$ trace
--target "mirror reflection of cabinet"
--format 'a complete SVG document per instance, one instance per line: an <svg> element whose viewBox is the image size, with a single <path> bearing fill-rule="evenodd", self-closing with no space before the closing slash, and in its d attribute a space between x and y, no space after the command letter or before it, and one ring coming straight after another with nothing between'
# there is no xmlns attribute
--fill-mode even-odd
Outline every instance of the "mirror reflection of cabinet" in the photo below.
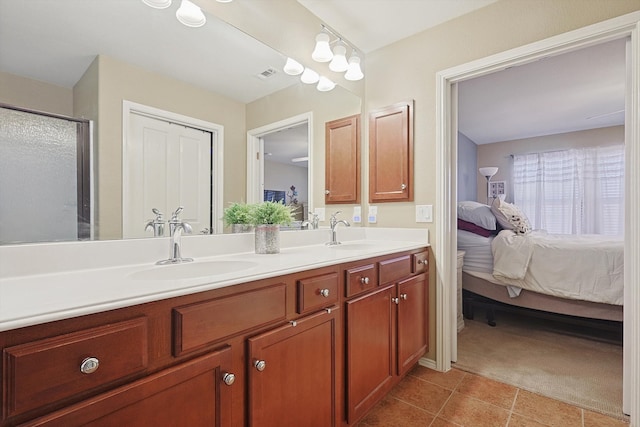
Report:
<svg viewBox="0 0 640 427"><path fill-rule="evenodd" d="M413 101L399 103L371 112L369 116L369 202L413 201Z"/></svg>
<svg viewBox="0 0 640 427"><path fill-rule="evenodd" d="M326 152L325 175L325 203L360 203L360 115L350 116L325 123Z"/></svg>

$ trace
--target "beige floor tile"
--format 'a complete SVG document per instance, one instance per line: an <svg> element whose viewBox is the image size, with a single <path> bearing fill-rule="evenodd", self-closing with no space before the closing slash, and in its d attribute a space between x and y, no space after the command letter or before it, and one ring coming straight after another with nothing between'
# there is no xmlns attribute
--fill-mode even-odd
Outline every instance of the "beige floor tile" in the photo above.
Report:
<svg viewBox="0 0 640 427"><path fill-rule="evenodd" d="M408 374L427 381L428 381L453 391L455 388L466 374L464 372L457 369L452 369L447 372L440 372L418 365Z"/></svg>
<svg viewBox="0 0 640 427"><path fill-rule="evenodd" d="M629 422L609 417L592 411L584 410L584 427L629 427Z"/></svg>
<svg viewBox="0 0 640 427"><path fill-rule="evenodd" d="M362 420L359 426L365 427L394 427L403 426L428 427L433 422L434 416L416 407L401 401L392 397L387 396L372 409Z"/></svg>
<svg viewBox="0 0 640 427"><path fill-rule="evenodd" d="M511 410L518 390L516 387L499 382L473 374L467 373L458 386L456 390L462 394L467 395L506 409Z"/></svg>
<svg viewBox="0 0 640 427"><path fill-rule="evenodd" d="M394 397L425 410L434 415L438 413L452 393L452 391L412 376L407 376L403 381L393 388L390 394Z"/></svg>
<svg viewBox="0 0 640 427"><path fill-rule="evenodd" d="M547 427L547 424L543 424L537 421L522 416L517 414L512 414L508 423L508 427Z"/></svg>
<svg viewBox="0 0 640 427"><path fill-rule="evenodd" d="M506 426L509 415L509 411L471 397L463 395L455 391L438 416L444 419L464 426L473 427L495 427Z"/></svg>
<svg viewBox="0 0 640 427"><path fill-rule="evenodd" d="M430 427L460 427L460 425L443 419L442 418L438 418L433 421L433 422Z"/></svg>
<svg viewBox="0 0 640 427"><path fill-rule="evenodd" d="M582 416L581 409L571 405L542 396L523 390L519 390L514 407L513 412L520 415L550 426L567 427L582 427Z"/></svg>

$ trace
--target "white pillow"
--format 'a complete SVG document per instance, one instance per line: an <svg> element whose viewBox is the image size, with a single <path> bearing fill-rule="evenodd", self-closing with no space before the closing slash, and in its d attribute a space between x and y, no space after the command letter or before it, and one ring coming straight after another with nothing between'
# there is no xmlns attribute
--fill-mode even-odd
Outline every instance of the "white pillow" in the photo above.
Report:
<svg viewBox="0 0 640 427"><path fill-rule="evenodd" d="M460 201L457 206L457 211L458 219L469 222L488 230L496 230L497 227L496 218L488 205L483 204L473 201Z"/></svg>
<svg viewBox="0 0 640 427"><path fill-rule="evenodd" d="M528 234L531 230L530 222L525 214L516 205L508 203L499 198L496 198L491 205L491 211L503 229L512 230L518 234Z"/></svg>

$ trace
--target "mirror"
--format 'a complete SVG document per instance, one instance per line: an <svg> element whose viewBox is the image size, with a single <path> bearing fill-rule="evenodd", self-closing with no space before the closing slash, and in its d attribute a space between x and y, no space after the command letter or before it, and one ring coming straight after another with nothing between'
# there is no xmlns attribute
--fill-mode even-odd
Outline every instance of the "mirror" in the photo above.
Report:
<svg viewBox="0 0 640 427"><path fill-rule="evenodd" d="M224 174L221 192L222 207L233 201L246 200L247 131L305 113L311 113L313 117L309 167L309 199L323 205L324 121L361 112L361 99L339 85L332 92L318 92L313 85L303 85L297 77L287 75L281 71L285 56L206 12L207 23L201 28L187 28L174 17L180 2L174 1L170 9L152 9L139 0L34 0L23 2L0 0L0 102L25 108L93 120L93 200L94 234L96 239L122 239L123 101L130 101L224 127Z"/></svg>

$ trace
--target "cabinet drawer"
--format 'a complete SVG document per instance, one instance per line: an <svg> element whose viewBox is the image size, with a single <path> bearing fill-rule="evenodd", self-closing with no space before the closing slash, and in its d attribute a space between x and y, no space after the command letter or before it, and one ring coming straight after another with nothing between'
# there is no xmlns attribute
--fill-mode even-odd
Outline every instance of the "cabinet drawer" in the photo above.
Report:
<svg viewBox="0 0 640 427"><path fill-rule="evenodd" d="M264 325L286 319L286 287L284 283L280 283L273 286L180 307L173 308L173 320L174 324L173 339L173 352L175 356L202 348L215 342L246 331L259 328Z"/></svg>
<svg viewBox="0 0 640 427"><path fill-rule="evenodd" d="M411 255L406 254L402 256L379 262L379 281L381 284L385 284L393 282L406 277L412 274L412 266Z"/></svg>
<svg viewBox="0 0 640 427"><path fill-rule="evenodd" d="M378 286L378 277L376 264L368 264L351 268L346 270L346 297L352 296L364 291L372 289Z"/></svg>
<svg viewBox="0 0 640 427"><path fill-rule="evenodd" d="M338 276L336 272L298 280L297 286L298 298L298 307L297 311L300 315L305 312L333 305L338 301Z"/></svg>
<svg viewBox="0 0 640 427"><path fill-rule="evenodd" d="M16 415L41 406L46 405L144 370L148 362L147 323L146 318L136 318L131 320L85 330L7 348L4 351L4 372L6 417ZM81 366L87 358L95 358L98 362L98 368L91 373L82 373Z"/></svg>
<svg viewBox="0 0 640 427"><path fill-rule="evenodd" d="M417 274L426 272L428 271L429 253L428 251L424 251L419 253L412 255L412 259L413 273Z"/></svg>

